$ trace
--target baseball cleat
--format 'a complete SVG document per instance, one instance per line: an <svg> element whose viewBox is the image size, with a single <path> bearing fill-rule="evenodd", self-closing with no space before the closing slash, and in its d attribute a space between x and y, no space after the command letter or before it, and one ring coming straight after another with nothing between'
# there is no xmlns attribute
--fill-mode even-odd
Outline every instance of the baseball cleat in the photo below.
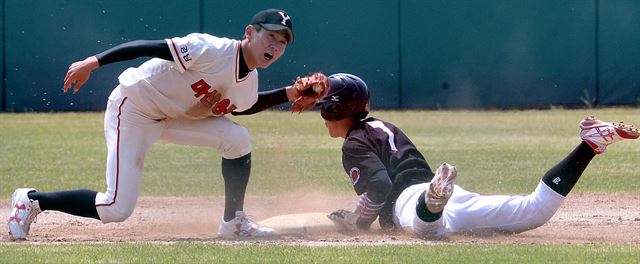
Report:
<svg viewBox="0 0 640 264"><path fill-rule="evenodd" d="M438 213L442 212L453 192L455 180L457 176L457 171L455 166L446 163L444 163L438 167L434 176L426 192L424 197L427 208L431 213Z"/></svg>
<svg viewBox="0 0 640 264"><path fill-rule="evenodd" d="M626 139L637 139L640 135L637 128L632 125L624 124L623 122L617 123L610 123L602 121L593 116L589 116L580 122L580 138L591 146L596 154L600 154L604 153L608 145L612 144L612 143Z"/></svg>
<svg viewBox="0 0 640 264"><path fill-rule="evenodd" d="M271 228L261 226L246 217L245 213L242 211L236 211L236 217L229 222L225 222L223 218L220 224L218 233L219 237L226 239L251 238L252 237L271 237L276 236L275 230Z"/></svg>
<svg viewBox="0 0 640 264"><path fill-rule="evenodd" d="M13 240L26 239L29 232L31 223L35 220L36 216L41 212L38 201L29 199L27 194L32 191L37 191L32 188L21 188L15 190L12 197L12 208L11 213L8 219L9 234Z"/></svg>

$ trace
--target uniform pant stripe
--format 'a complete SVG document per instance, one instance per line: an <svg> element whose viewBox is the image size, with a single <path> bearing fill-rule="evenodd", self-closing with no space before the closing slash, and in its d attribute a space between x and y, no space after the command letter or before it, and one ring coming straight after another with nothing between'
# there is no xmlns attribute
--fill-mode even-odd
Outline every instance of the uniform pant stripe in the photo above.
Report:
<svg viewBox="0 0 640 264"><path fill-rule="evenodd" d="M124 104L128 97L124 97L123 101L121 103L118 108L118 112L117 119L118 120L117 127L117 135L116 156L116 183L114 197L112 202L108 204L97 204L96 207L101 206L110 206L114 204L115 204L117 197L118 193L119 173L119 166L120 164L119 159L120 135L120 124L121 120L120 117L122 112L122 108Z"/></svg>

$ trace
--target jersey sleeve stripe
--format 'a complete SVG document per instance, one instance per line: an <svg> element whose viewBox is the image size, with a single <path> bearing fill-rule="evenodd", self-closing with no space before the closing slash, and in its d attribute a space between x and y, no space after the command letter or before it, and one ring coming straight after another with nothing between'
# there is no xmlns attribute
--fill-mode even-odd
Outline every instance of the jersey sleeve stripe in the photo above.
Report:
<svg viewBox="0 0 640 264"><path fill-rule="evenodd" d="M182 67L182 68L185 72L187 69L182 61L181 57L180 57L176 46L172 39L168 39L169 43L170 42L173 49L173 53L175 54L175 59L176 57Z"/></svg>
<svg viewBox="0 0 640 264"><path fill-rule="evenodd" d="M376 128L380 129L384 132L389 135L388 141L390 145L392 151L394 152L398 151L398 150L395 144L395 136L393 132L387 127L384 124L384 123L378 120L374 120L376 121L371 121L367 122L367 124L374 128Z"/></svg>

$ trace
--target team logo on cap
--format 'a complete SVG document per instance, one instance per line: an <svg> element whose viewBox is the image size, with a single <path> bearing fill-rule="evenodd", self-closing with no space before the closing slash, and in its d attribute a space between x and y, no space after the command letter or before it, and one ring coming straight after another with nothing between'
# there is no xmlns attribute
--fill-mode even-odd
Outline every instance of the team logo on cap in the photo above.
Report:
<svg viewBox="0 0 640 264"><path fill-rule="evenodd" d="M357 183L360 177L360 171L358 167L352 167L349 174L352 182L354 186Z"/></svg>
<svg viewBox="0 0 640 264"><path fill-rule="evenodd" d="M285 12L279 11L278 13L281 15L283 20L282 19L281 25L282 23L285 27L286 25L286 21L291 19L290 18Z"/></svg>

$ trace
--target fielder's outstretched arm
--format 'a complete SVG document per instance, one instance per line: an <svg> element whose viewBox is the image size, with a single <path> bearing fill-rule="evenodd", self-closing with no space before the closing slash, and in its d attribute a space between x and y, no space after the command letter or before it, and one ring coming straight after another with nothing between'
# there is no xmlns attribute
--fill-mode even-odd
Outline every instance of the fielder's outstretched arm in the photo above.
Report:
<svg viewBox="0 0 640 264"><path fill-rule="evenodd" d="M88 79L92 71L99 67L107 64L135 59L141 57L154 57L169 60L173 60L169 47L165 40L138 40L124 43L96 55L88 57L84 60L73 63L69 68L64 81L64 89L65 94L73 85L73 93L77 92L80 88Z"/></svg>
<svg viewBox="0 0 640 264"><path fill-rule="evenodd" d="M233 115L248 115L260 112L271 107L288 101L293 102L292 107L292 112L301 112L313 108L317 102L328 94L330 87L328 78L324 74L317 72L305 77L298 77L293 85L268 91L259 92L257 101L251 108L241 112L232 112Z"/></svg>
<svg viewBox="0 0 640 264"><path fill-rule="evenodd" d="M292 86L284 87L272 90L261 92L259 92L257 102L250 108L244 111L240 112L231 112L232 115L249 115L257 113L263 111L276 105L295 100L295 95Z"/></svg>

